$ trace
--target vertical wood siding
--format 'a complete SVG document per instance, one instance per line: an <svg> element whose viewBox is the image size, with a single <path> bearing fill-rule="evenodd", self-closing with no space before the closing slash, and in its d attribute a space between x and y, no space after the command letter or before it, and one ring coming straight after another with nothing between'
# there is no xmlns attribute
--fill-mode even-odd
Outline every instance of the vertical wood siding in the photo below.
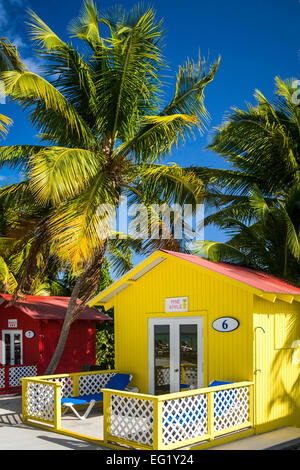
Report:
<svg viewBox="0 0 300 470"><path fill-rule="evenodd" d="M295 424L300 425L299 418L299 407L300 403L299 388L300 365L295 359L295 351L292 347L293 342L300 338L299 303L290 304L278 300L273 303L254 296L254 333L255 337L254 350L254 366L256 370L255 376L256 402L256 410L255 410L257 430L264 431L281 426Z"/></svg>
<svg viewBox="0 0 300 470"><path fill-rule="evenodd" d="M129 287L116 295L114 300L115 312L115 329L116 369L125 372L129 372L133 374L135 384L142 393L148 393L148 319L155 317L186 316L204 316L204 386L208 385L212 380L241 381L253 380L253 295L245 290L233 284L229 279L217 276L209 271L187 263L181 260L169 258L143 276ZM188 296L189 311L185 313L173 314L165 313L165 297ZM240 323L239 328L232 332L224 333L216 332L212 327L212 322L217 318L223 316L231 316L237 318Z"/></svg>

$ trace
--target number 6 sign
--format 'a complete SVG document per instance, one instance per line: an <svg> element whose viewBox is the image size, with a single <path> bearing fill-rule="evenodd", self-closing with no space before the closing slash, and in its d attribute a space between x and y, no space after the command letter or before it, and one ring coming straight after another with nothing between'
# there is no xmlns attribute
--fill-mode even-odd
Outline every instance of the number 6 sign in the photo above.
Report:
<svg viewBox="0 0 300 470"><path fill-rule="evenodd" d="M213 330L214 329L219 332L230 332L236 330L239 326L240 324L238 320L232 317L221 317L217 319L212 323Z"/></svg>

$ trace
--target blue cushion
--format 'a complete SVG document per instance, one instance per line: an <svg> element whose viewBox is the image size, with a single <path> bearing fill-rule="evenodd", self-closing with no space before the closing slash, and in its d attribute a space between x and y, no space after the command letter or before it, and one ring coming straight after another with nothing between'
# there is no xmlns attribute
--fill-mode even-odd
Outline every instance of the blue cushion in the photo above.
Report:
<svg viewBox="0 0 300 470"><path fill-rule="evenodd" d="M231 384L235 382L219 381L212 381L209 385L209 387L219 386L229 384Z"/></svg>
<svg viewBox="0 0 300 470"><path fill-rule="evenodd" d="M106 388L118 390L125 390L130 381L131 377L129 374L122 374L116 373L111 377L107 383L104 388Z"/></svg>
<svg viewBox="0 0 300 470"><path fill-rule="evenodd" d="M83 404L87 404L88 403L92 400L99 401L103 401L103 393L99 393L97 394L92 394L79 396L75 397L63 398L61 400L61 404L67 403L71 403L75 405Z"/></svg>
<svg viewBox="0 0 300 470"><path fill-rule="evenodd" d="M187 410L181 414L175 412L170 416L167 417L163 416L163 422L165 426L169 426L170 424L174 424L178 423L184 426L191 422L199 422L202 418L206 418L206 405L197 410L189 411ZM235 396L235 390L228 390L231 399L227 401L226 406L222 403L215 404L214 417L223 415L224 411L226 411L232 403ZM212 381L209 385L209 387L213 387L218 386L235 383L234 382L220 381ZM217 393L223 393L222 392L214 392Z"/></svg>
<svg viewBox="0 0 300 470"><path fill-rule="evenodd" d="M122 374L116 373L111 377L107 383L104 388L108 388L122 391L126 388L130 381L131 377L129 374ZM83 404L87 404L92 400L99 401L103 401L103 393L82 395L74 397L64 398L61 399L61 404L67 403L71 403L75 405Z"/></svg>

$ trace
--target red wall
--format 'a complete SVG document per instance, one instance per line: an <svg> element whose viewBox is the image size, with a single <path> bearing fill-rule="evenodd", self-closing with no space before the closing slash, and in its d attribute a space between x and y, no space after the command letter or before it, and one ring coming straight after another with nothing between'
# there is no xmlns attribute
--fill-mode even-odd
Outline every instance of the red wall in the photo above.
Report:
<svg viewBox="0 0 300 470"><path fill-rule="evenodd" d="M38 375L43 374L45 371L55 350L59 337L62 324L62 320L36 320L23 313L14 306L6 308L0 304L0 341L2 338L2 330L22 330L23 350L23 365L38 365ZM96 358L96 336L95 338L96 323L93 319L84 321L80 320L73 323L71 327L68 339L60 362L55 372L58 373L79 372L83 364L95 364ZM8 319L17 319L18 323L17 328L8 328ZM32 329L35 333L35 337L31 339L25 338L25 332Z"/></svg>
<svg viewBox="0 0 300 470"><path fill-rule="evenodd" d="M96 363L96 348L95 325L95 321L77 321L72 324L65 348L59 364L56 370L56 373L74 372L79 372L84 364L90 364L92 365ZM59 337L62 325L62 321L57 321L49 320L49 321L40 321L41 335L40 346L40 353L42 357L40 360L40 366L43 372L45 371L55 350Z"/></svg>

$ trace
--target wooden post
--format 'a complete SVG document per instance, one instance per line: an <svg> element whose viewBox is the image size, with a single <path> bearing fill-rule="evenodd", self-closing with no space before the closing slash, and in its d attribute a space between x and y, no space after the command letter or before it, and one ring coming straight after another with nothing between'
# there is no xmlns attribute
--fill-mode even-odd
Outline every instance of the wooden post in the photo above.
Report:
<svg viewBox="0 0 300 470"><path fill-rule="evenodd" d="M73 376L72 374L73 384L73 396L78 396L80 395L79 390L79 383L80 375L78 374L74 374Z"/></svg>
<svg viewBox="0 0 300 470"><path fill-rule="evenodd" d="M22 385L22 421L25 422L27 421L28 414L27 409L27 386L28 382L27 379L23 379L25 378L21 379Z"/></svg>
<svg viewBox="0 0 300 470"><path fill-rule="evenodd" d="M153 399L153 449L156 450L161 450L163 447L162 432L163 428L162 415L162 410L163 402L158 399Z"/></svg>
<svg viewBox="0 0 300 470"><path fill-rule="evenodd" d="M111 420L110 407L110 402L111 394L110 392L105 390L106 389L102 389L103 397L103 436L104 444L108 443L109 437L111 433L111 423L110 425Z"/></svg>
<svg viewBox="0 0 300 470"><path fill-rule="evenodd" d="M54 428L57 430L61 429L61 383L54 383Z"/></svg>
<svg viewBox="0 0 300 470"><path fill-rule="evenodd" d="M249 421L251 424L253 428L255 428L255 424L254 405L254 385L249 385Z"/></svg>
<svg viewBox="0 0 300 470"><path fill-rule="evenodd" d="M208 392L207 395L207 431L210 438L212 441L214 438L214 392Z"/></svg>

